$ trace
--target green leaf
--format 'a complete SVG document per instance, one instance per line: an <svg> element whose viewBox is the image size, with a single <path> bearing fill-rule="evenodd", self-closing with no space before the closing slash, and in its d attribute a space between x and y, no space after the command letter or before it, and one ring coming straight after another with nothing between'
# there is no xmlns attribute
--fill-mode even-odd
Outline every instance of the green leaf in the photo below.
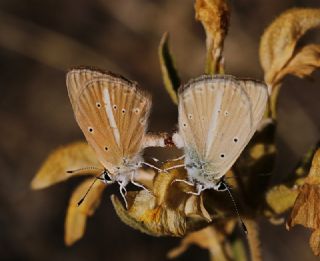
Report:
<svg viewBox="0 0 320 261"><path fill-rule="evenodd" d="M176 70L172 56L169 49L169 37L168 32L164 33L161 39L158 51L159 58L161 71L165 87L171 98L174 103L177 104L178 102L177 95L177 91L181 83L179 76Z"/></svg>

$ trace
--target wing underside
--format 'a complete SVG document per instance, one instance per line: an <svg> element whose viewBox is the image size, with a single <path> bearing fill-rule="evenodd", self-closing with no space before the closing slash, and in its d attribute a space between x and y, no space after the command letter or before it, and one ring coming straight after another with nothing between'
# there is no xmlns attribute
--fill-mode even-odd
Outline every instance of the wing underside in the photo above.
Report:
<svg viewBox="0 0 320 261"><path fill-rule="evenodd" d="M142 148L142 141L147 129L147 122L151 107L151 99L149 95L137 88L135 83L130 82L122 78L107 75L99 74L101 72L96 72L93 77L82 77L88 72L80 72L82 76L73 77L73 79L82 79L75 82L80 86L77 88L69 88L69 95L74 108L75 117L88 142L94 149L103 165L108 168L122 164L124 158L129 161L140 153ZM84 78L89 80L85 81Z"/></svg>
<svg viewBox="0 0 320 261"><path fill-rule="evenodd" d="M262 83L250 80L239 80L231 76L204 76L189 83L179 92L179 132L184 142L185 149L190 150L196 153L200 160L208 164L208 169L215 173L222 175L229 169L247 144L254 133L263 115L268 97L266 86Z"/></svg>

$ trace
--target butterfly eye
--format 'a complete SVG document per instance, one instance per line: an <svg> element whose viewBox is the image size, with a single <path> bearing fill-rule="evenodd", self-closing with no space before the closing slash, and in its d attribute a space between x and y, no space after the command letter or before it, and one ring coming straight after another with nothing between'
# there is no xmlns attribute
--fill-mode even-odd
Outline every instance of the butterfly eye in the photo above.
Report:
<svg viewBox="0 0 320 261"><path fill-rule="evenodd" d="M93 128L91 127L89 127L88 130L91 134L93 132Z"/></svg>
<svg viewBox="0 0 320 261"><path fill-rule="evenodd" d="M122 109L122 113L125 114L126 110L124 109Z"/></svg>
<svg viewBox="0 0 320 261"><path fill-rule="evenodd" d="M228 116L229 114L228 110L227 112L226 110L224 113L225 116Z"/></svg>
<svg viewBox="0 0 320 261"><path fill-rule="evenodd" d="M117 109L117 105L113 105L113 109L116 110Z"/></svg>
<svg viewBox="0 0 320 261"><path fill-rule="evenodd" d="M97 101L96 106L99 108L101 108L101 104L98 102Z"/></svg>
<svg viewBox="0 0 320 261"><path fill-rule="evenodd" d="M220 109L216 112L220 113L222 111Z"/></svg>
<svg viewBox="0 0 320 261"><path fill-rule="evenodd" d="M238 142L238 138L236 137L233 139L234 143L237 143Z"/></svg>
<svg viewBox="0 0 320 261"><path fill-rule="evenodd" d="M103 148L106 150L104 151L108 151L108 147Z"/></svg>
<svg viewBox="0 0 320 261"><path fill-rule="evenodd" d="M183 123L183 127L186 127L188 125L185 123Z"/></svg>
<svg viewBox="0 0 320 261"><path fill-rule="evenodd" d="M223 154L222 152L220 155L220 158L224 158L225 156L224 152Z"/></svg>
<svg viewBox="0 0 320 261"><path fill-rule="evenodd" d="M189 114L188 117L190 120L193 119L193 115L191 114Z"/></svg>

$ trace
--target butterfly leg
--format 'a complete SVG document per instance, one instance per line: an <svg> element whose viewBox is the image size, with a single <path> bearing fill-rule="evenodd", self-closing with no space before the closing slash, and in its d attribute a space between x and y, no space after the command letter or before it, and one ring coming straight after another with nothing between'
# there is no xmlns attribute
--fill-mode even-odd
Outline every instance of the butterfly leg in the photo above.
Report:
<svg viewBox="0 0 320 261"><path fill-rule="evenodd" d="M196 189L197 187L197 191L196 192L192 192L192 191L187 192L187 194L190 194L198 196L202 193L201 192L205 190L205 189L201 184L197 184Z"/></svg>
<svg viewBox="0 0 320 261"><path fill-rule="evenodd" d="M174 166L164 169L165 172L168 172L166 171L171 170L179 168L185 167L185 164L180 164L182 165L178 165Z"/></svg>
<svg viewBox="0 0 320 261"><path fill-rule="evenodd" d="M183 179L175 179L170 183L172 184L176 182L181 182L186 184L190 186L194 186L195 185L191 182Z"/></svg>
<svg viewBox="0 0 320 261"><path fill-rule="evenodd" d="M150 192L146 187L141 184L134 181L134 176L135 172L132 172L131 179L131 183L136 186L141 188L150 193Z"/></svg>
<svg viewBox="0 0 320 261"><path fill-rule="evenodd" d="M126 209L128 209L128 205L125 195L126 197L127 192L125 186L126 185L122 182L118 182L118 183L120 186L120 193L125 203Z"/></svg>
<svg viewBox="0 0 320 261"><path fill-rule="evenodd" d="M158 172L162 172L163 170L159 168L158 168L155 166L146 162L141 162L141 164L145 165L154 169L158 171Z"/></svg>

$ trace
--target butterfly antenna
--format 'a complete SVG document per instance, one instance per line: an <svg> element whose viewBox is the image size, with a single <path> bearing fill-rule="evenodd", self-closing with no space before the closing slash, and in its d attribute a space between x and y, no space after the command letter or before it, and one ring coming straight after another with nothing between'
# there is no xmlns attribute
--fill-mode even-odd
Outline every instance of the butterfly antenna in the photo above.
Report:
<svg viewBox="0 0 320 261"><path fill-rule="evenodd" d="M83 197L79 200L77 204L78 206L79 207L83 202L86 197L92 188L96 181L102 179L101 177L104 173L104 172L96 176L92 183L90 185Z"/></svg>
<svg viewBox="0 0 320 261"><path fill-rule="evenodd" d="M235 210L241 225L242 229L247 236L248 232L247 228L240 215L238 209L237 205L231 192L229 188L228 183L227 185L224 181L224 184L226 188L234 206Z"/></svg>
<svg viewBox="0 0 320 261"><path fill-rule="evenodd" d="M90 166L92 167L86 167L73 170L67 170L66 173L71 174L78 172L93 170L102 170L96 167Z"/></svg>

